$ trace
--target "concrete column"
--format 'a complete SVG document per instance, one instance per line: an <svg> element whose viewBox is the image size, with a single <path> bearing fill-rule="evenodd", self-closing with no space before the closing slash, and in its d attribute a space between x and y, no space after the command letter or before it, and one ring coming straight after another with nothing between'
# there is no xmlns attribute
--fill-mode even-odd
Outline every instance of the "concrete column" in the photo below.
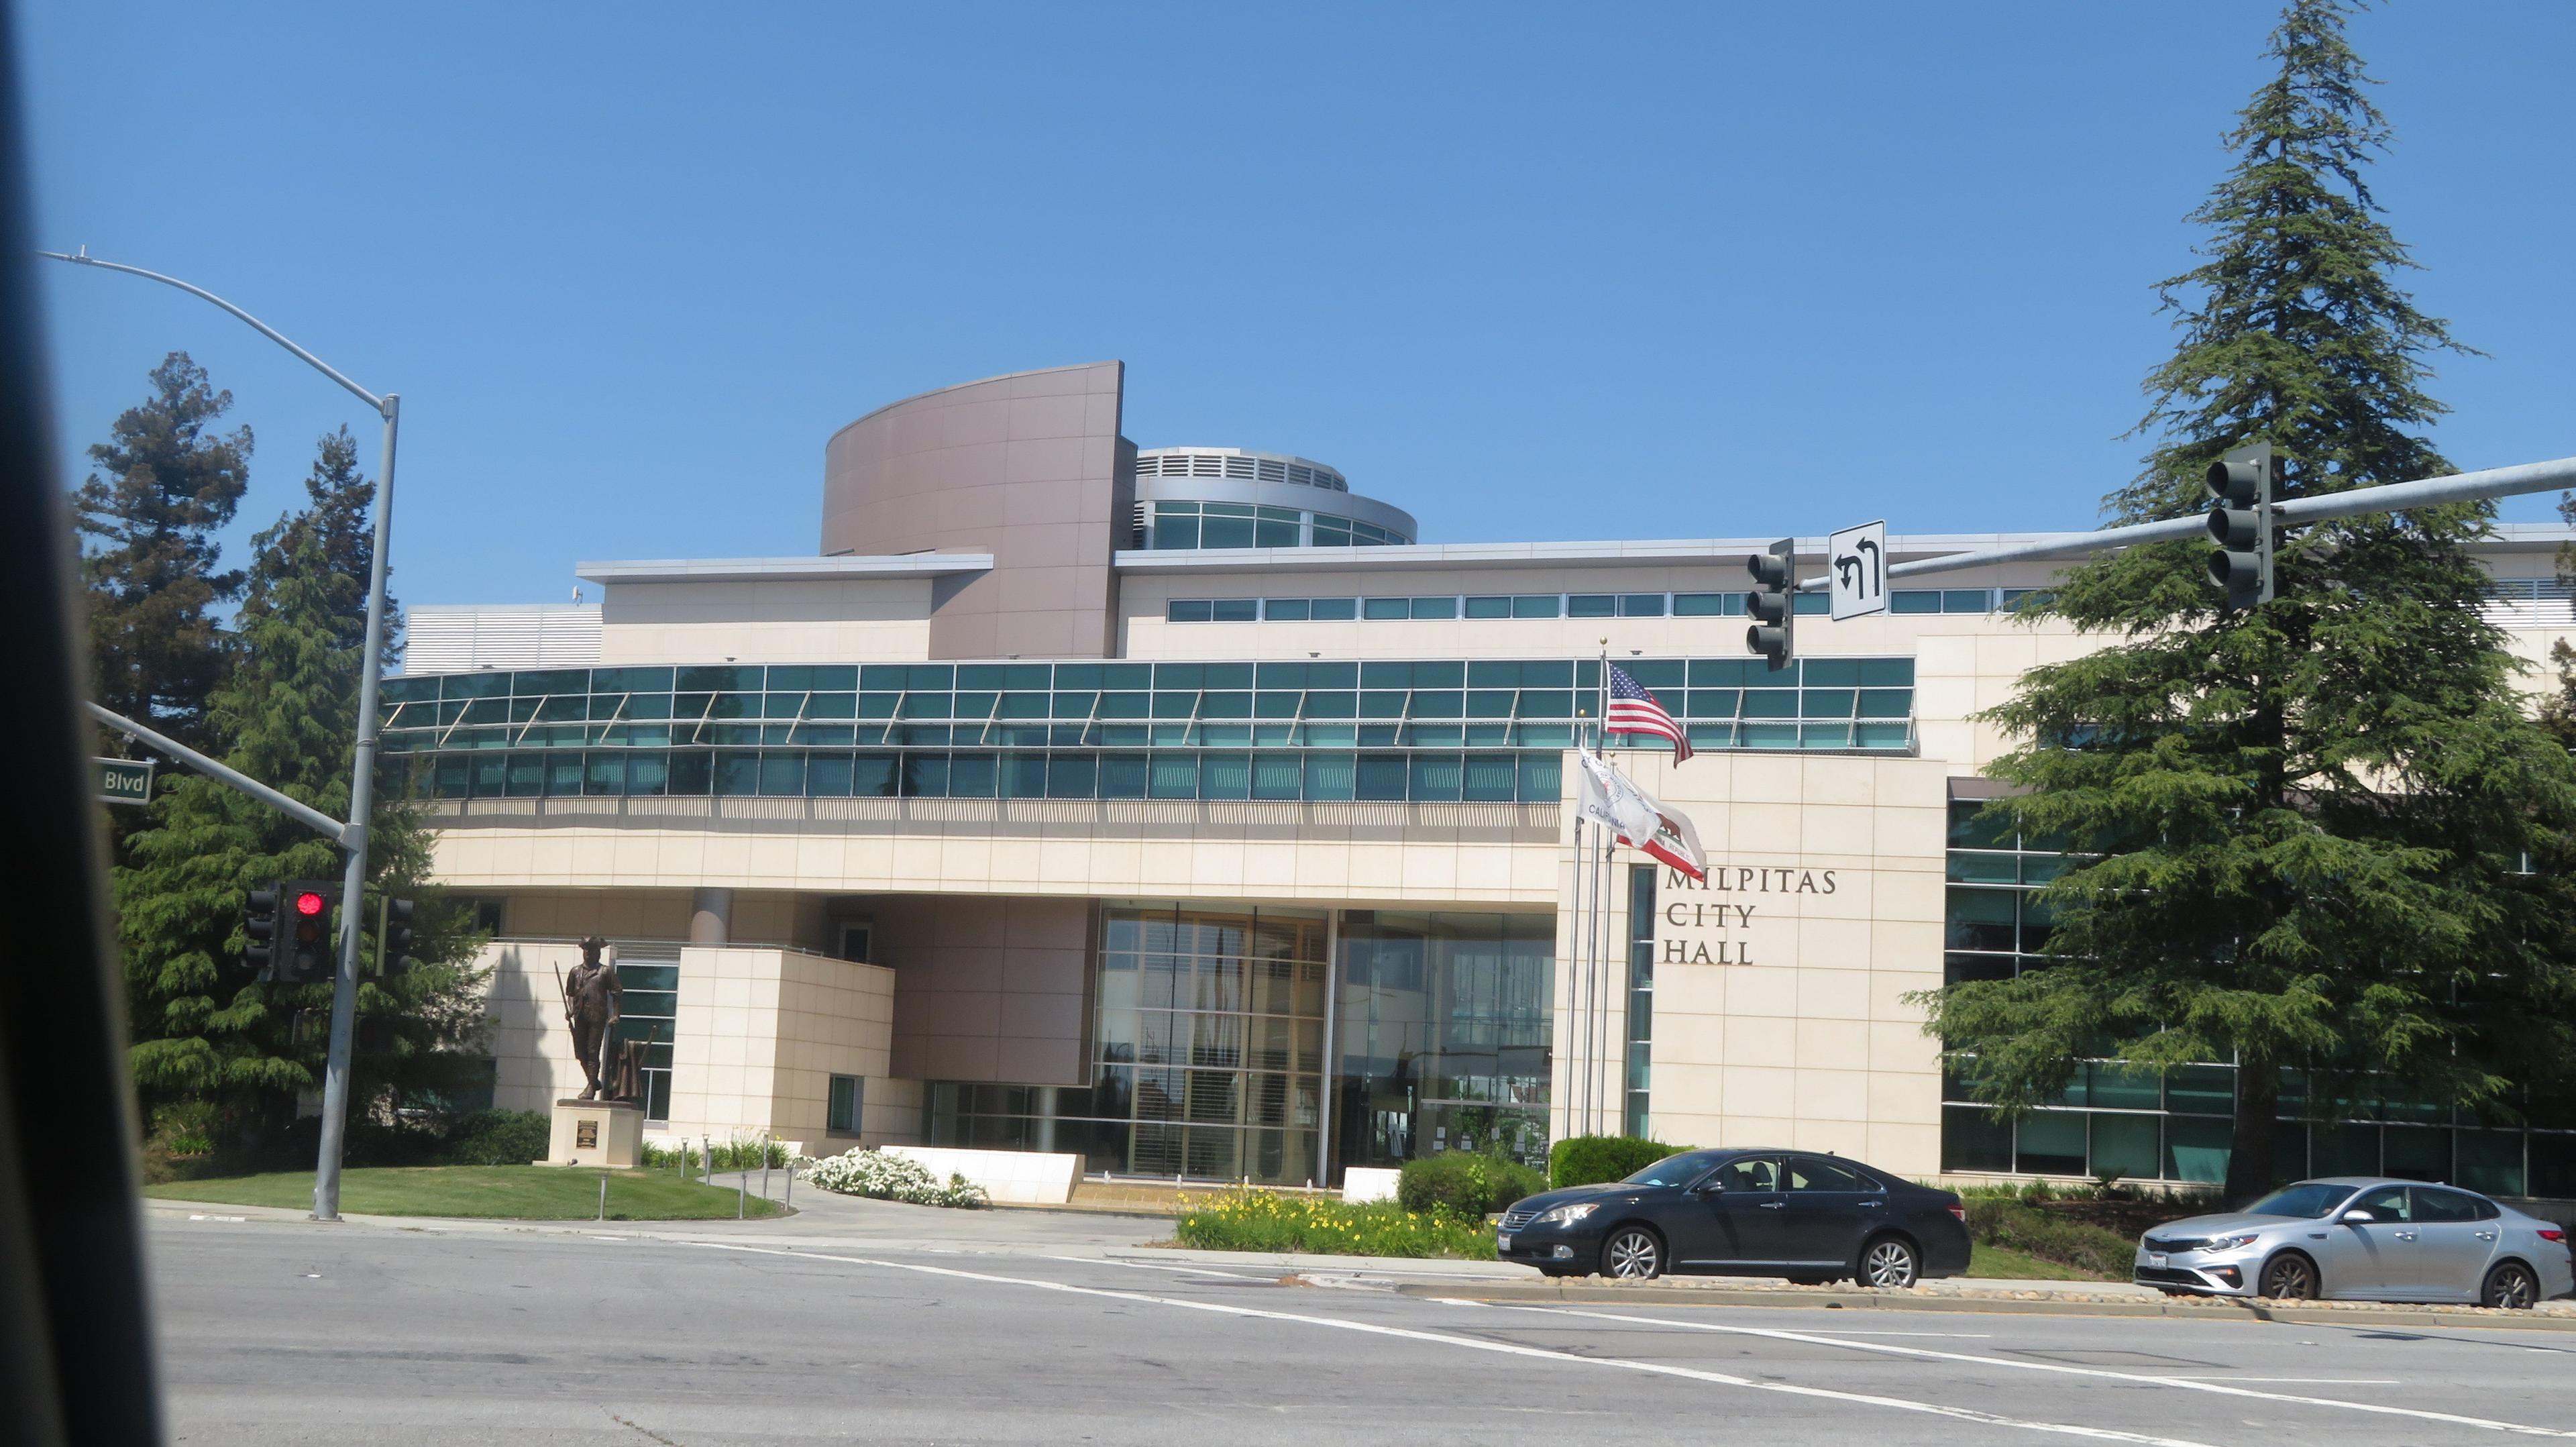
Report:
<svg viewBox="0 0 2576 1447"><path fill-rule="evenodd" d="M729 888L702 888L694 889L688 943L700 945L720 945L728 943L730 938L730 920L734 891Z"/></svg>

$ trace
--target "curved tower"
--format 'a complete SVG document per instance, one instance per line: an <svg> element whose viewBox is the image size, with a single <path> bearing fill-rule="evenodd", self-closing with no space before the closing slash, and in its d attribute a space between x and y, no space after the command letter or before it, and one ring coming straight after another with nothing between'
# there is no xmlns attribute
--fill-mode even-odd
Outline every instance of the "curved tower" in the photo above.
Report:
<svg viewBox="0 0 2576 1447"><path fill-rule="evenodd" d="M939 579L934 592L929 648L934 658L1105 657L1114 647L1116 620L1111 554L1132 518L1133 445L1120 436L1124 363L1108 361L1000 376L931 391L881 407L840 430L827 442L821 552L886 555L933 550L991 554L991 570Z"/></svg>

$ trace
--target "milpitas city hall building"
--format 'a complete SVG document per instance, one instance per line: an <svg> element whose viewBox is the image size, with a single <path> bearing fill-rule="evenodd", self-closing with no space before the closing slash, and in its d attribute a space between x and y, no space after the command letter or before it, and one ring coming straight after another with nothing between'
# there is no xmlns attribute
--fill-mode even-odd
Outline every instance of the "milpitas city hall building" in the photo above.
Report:
<svg viewBox="0 0 2576 1447"><path fill-rule="evenodd" d="M492 934L495 1102L535 1110L580 1088L553 981L593 933L617 943L628 1038L650 1040L647 1138L774 1134L819 1154L866 1142L1071 1153L1092 1173L1304 1184L1456 1148L1537 1151L1585 1130L1837 1151L1913 1177L2031 1175L2210 1181L2223 1175L2232 1084L2227 1061L2156 1075L2092 1065L2056 1106L1998 1125L1947 1085L1913 996L1951 979L2008 977L2044 947L2049 923L2030 897L2061 865L2053 846L1974 823L2002 737L1976 720L2029 668L2087 646L2061 625L2024 626L2006 611L2059 565L2041 561L1945 574L1866 619L1801 619L1796 664L1776 673L1745 652L1744 558L1768 539L1425 544L1413 516L1313 459L1232 447L1139 447L1122 433L1124 365L1112 361L973 381L879 407L827 440L816 550L803 557L578 562L597 604L416 608L384 735L403 784L427 801L441 883L476 900ZM2475 1129L2434 1109L2284 1129L2289 1170L2425 1175L2505 1194L2576 1194L2576 1136ZM1613 733L1609 761L1695 825L1710 862L1699 882L1628 850L1577 853L1573 751L1596 722L1605 656L1683 723L1697 753L1677 766L1665 740ZM2572 623L2552 562L2566 529L2506 526L2482 548L2515 649L2537 664ZM1997 536L1892 536L1889 562L1996 545Z"/></svg>

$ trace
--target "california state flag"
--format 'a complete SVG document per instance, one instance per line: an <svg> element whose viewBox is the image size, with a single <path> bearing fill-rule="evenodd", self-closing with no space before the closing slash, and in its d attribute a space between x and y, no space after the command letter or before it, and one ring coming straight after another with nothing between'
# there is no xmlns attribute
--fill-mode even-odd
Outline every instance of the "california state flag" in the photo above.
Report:
<svg viewBox="0 0 2576 1447"><path fill-rule="evenodd" d="M1705 854L1688 817L1669 808L1616 771L1604 760L1588 752L1578 752L1581 774L1578 813L1610 830L1620 843L1636 848L1697 880L1705 880Z"/></svg>

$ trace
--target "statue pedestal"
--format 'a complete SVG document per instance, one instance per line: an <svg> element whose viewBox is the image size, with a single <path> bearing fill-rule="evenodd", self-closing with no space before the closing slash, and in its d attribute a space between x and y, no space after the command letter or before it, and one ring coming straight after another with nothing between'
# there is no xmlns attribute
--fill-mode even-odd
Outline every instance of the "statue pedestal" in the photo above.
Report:
<svg viewBox="0 0 2576 1447"><path fill-rule="evenodd" d="M563 1166L635 1167L640 1162L643 1110L639 1104L627 1101L559 1099L554 1105L548 1159L533 1164Z"/></svg>

